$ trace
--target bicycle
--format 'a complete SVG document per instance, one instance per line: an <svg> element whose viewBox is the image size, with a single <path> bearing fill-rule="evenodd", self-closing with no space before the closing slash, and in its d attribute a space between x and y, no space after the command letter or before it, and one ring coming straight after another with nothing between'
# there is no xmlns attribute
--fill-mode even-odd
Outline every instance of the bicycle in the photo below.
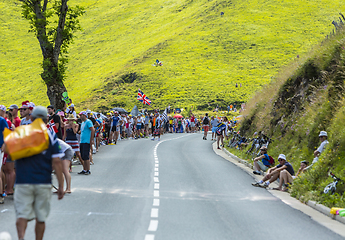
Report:
<svg viewBox="0 0 345 240"><path fill-rule="evenodd" d="M324 188L323 193L326 194L330 193L332 195L335 193L336 189L336 187L339 181L341 181L341 179L337 177L331 172L330 171L329 176L330 176L335 180L331 183L330 183Z"/></svg>

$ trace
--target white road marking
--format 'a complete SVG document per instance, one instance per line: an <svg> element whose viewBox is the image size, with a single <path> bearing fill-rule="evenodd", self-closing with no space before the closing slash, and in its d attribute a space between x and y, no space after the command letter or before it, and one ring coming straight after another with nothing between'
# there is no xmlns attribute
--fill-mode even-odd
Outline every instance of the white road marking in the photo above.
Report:
<svg viewBox="0 0 345 240"><path fill-rule="evenodd" d="M157 208L152 208L151 211L151 218L158 218L158 213L159 209Z"/></svg>
<svg viewBox="0 0 345 240"><path fill-rule="evenodd" d="M150 223L148 230L149 231L156 231L158 227L158 220L151 220Z"/></svg>
<svg viewBox="0 0 345 240"><path fill-rule="evenodd" d="M154 176L158 177L159 176L159 172L154 172Z"/></svg>
<svg viewBox="0 0 345 240"><path fill-rule="evenodd" d="M151 234L147 234L146 233L145 238L144 240L154 240L155 236L156 235Z"/></svg>
<svg viewBox="0 0 345 240"><path fill-rule="evenodd" d="M157 183L159 182L159 178L158 177L154 177L154 182L158 182Z"/></svg>
<svg viewBox="0 0 345 240"><path fill-rule="evenodd" d="M154 171L158 172L159 171L158 167L155 167Z"/></svg>
<svg viewBox="0 0 345 240"><path fill-rule="evenodd" d="M155 162L157 164L159 164L158 158Z"/></svg>
<svg viewBox="0 0 345 240"><path fill-rule="evenodd" d="M156 162L155 167L157 167L158 169L159 165L158 162L157 164Z"/></svg>
<svg viewBox="0 0 345 240"><path fill-rule="evenodd" d="M4 209L0 212L3 213L5 212L8 211L8 209Z"/></svg>
<svg viewBox="0 0 345 240"><path fill-rule="evenodd" d="M106 213L94 212L90 212L86 215L88 216L93 215L97 215L108 216L115 215L112 213Z"/></svg>
<svg viewBox="0 0 345 240"><path fill-rule="evenodd" d="M159 189L160 185L159 183L155 183L154 185L154 189Z"/></svg>
<svg viewBox="0 0 345 240"><path fill-rule="evenodd" d="M153 206L159 206L160 204L160 199L153 199Z"/></svg>
<svg viewBox="0 0 345 240"><path fill-rule="evenodd" d="M154 197L159 197L159 191L158 190L154 190Z"/></svg>

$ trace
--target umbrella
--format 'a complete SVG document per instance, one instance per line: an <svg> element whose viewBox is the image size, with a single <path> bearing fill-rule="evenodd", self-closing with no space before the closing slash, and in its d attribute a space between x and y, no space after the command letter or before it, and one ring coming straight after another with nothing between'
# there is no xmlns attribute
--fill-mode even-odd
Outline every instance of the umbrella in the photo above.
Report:
<svg viewBox="0 0 345 240"><path fill-rule="evenodd" d="M125 113L125 114L128 113L125 109L118 107L116 107L111 110L116 111L118 111L120 114Z"/></svg>
<svg viewBox="0 0 345 240"><path fill-rule="evenodd" d="M135 105L132 110L130 114L130 115L134 116L138 116L139 112L138 107Z"/></svg>
<svg viewBox="0 0 345 240"><path fill-rule="evenodd" d="M175 118L183 118L183 116L178 114L173 117Z"/></svg>

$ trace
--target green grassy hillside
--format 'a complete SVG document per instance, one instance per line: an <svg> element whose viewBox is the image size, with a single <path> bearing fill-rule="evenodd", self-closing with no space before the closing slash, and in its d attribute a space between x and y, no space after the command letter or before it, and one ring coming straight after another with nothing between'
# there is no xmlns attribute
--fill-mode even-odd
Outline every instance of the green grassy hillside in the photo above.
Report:
<svg viewBox="0 0 345 240"><path fill-rule="evenodd" d="M154 107L163 107L168 104L183 107L207 108L212 105L246 101L258 90L270 81L271 77L277 74L278 69L297 57L305 53L315 44L324 38L332 29L331 23L342 8L341 1L321 0L308 1L294 0L281 1L273 0L251 0L247 1L209 0L142 1L106 0L71 0L69 4L79 4L85 8L86 14L81 18L82 32L78 33L74 43L70 49L70 60L65 83L70 96L77 105L105 109L115 105L130 108L139 103L136 99L137 88L141 88L151 99ZM0 80L3 86L0 101L5 104L18 103L27 99L38 104L49 104L45 93L45 86L40 78L41 55L38 43L33 34L27 32L29 25L21 16L21 10L16 0L0 0ZM162 67L152 66L157 58L164 63ZM235 88L236 83L242 83L242 88Z"/></svg>
<svg viewBox="0 0 345 240"><path fill-rule="evenodd" d="M345 207L345 198L344 194L345 188L345 172L344 168L345 162L345 133L344 129L345 113L345 81L345 26L337 34L316 47L310 52L302 56L299 60L292 63L278 74L273 82L266 86L250 100L244 113L244 119L241 124L240 132L247 136L251 136L256 131L262 131L275 140L269 147L268 151L276 160L280 153L286 154L288 161L292 163L296 172L299 167L301 161L306 160L311 163L313 159L313 153L320 144L318 136L319 132L324 130L328 132L328 138L329 144L320 157L319 162L314 165L312 169L305 173L295 180L292 186L292 195L304 201L311 200L320 202L330 207ZM325 186L333 180L327 175L331 171L342 179L337 188L336 194L332 195L320 194ZM248 158L243 152L237 151L243 158Z"/></svg>

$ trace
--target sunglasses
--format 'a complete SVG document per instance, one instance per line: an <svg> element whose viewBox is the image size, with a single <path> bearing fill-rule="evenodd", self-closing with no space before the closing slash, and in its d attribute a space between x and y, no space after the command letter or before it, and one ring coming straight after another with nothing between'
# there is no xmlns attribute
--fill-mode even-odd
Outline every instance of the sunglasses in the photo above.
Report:
<svg viewBox="0 0 345 240"><path fill-rule="evenodd" d="M24 111L28 109L26 108L22 108L19 110L23 110Z"/></svg>

